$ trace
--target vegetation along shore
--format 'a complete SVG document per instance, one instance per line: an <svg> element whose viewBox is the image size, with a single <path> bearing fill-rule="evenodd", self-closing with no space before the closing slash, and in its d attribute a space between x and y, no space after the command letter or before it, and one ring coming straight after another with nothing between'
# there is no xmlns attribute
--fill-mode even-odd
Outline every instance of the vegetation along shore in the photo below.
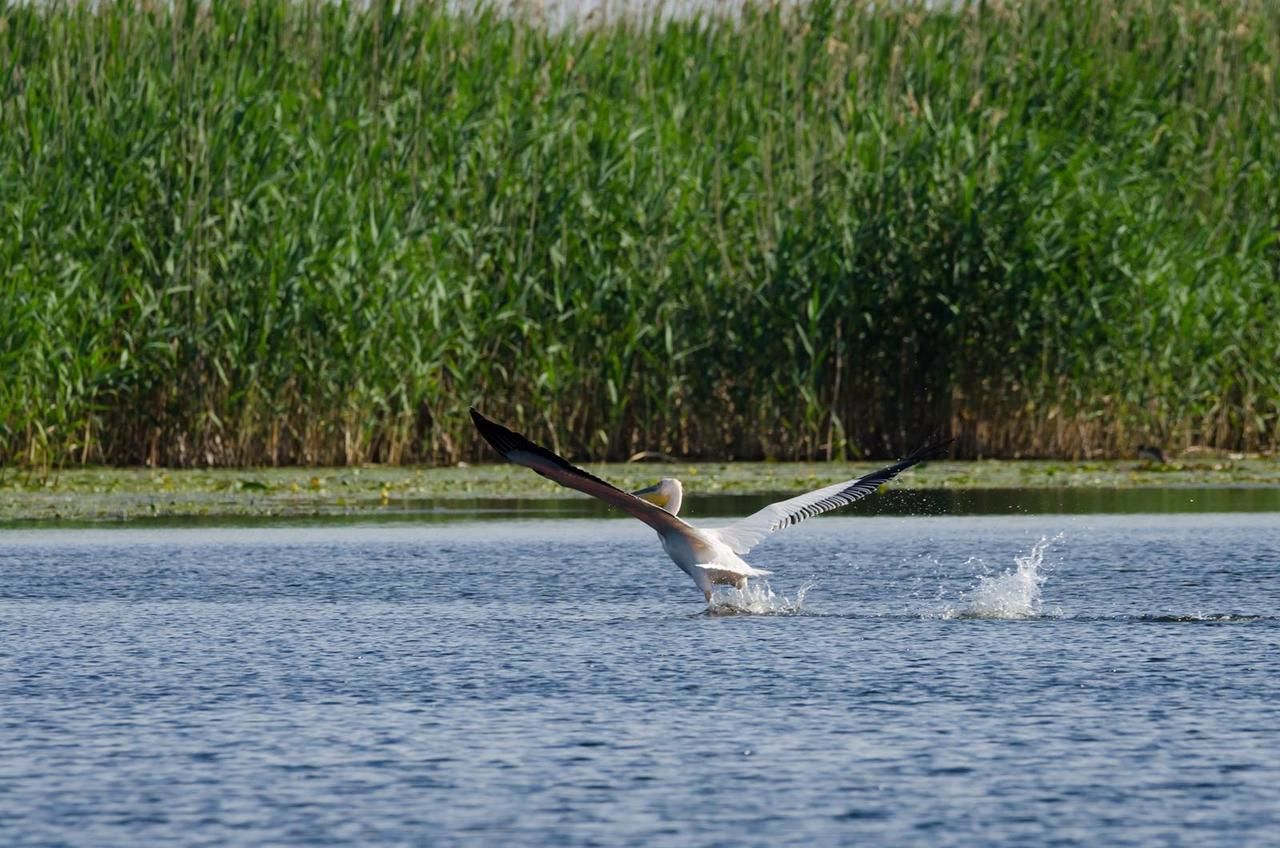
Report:
<svg viewBox="0 0 1280 848"><path fill-rule="evenodd" d="M317 516L416 517L438 513L440 518L476 517L488 512L509 517L513 511L553 509L605 512L598 503L509 463L469 467L373 466L310 468L121 469L93 467L68 469L48 477L11 471L0 477L0 523L47 521L115 521L140 518L268 518ZM886 491L907 497L912 511L929 511L934 502L920 493L951 496L960 504L989 502L993 493L1004 492L1011 511L1033 511L1038 497L1056 492L1090 505L1092 511L1123 511L1124 497L1158 490L1176 501L1190 500L1214 509L1205 491L1242 497L1216 504L1225 511L1255 502L1273 510L1280 506L1280 460L1239 454L1198 453L1166 463L1143 461L1032 461L930 462L886 486ZM804 462L590 464L590 471L630 491L668 475L684 481L692 515L712 516L724 496L759 498L759 507L774 499L868 473L880 463ZM886 507L879 496L860 503L855 512L877 511ZM1169 510L1167 499L1142 502L1149 511ZM726 514L741 514L741 502L735 502ZM1178 503L1178 510L1192 509L1196 503Z"/></svg>
<svg viewBox="0 0 1280 848"><path fill-rule="evenodd" d="M217 0L206 3L0 3L0 465L29 467L452 463L486 456L465 414L471 403L578 459L624 459L640 449L699 459L853 459L897 455L941 429L958 437L957 456L1129 457L1138 443L1268 452L1280 444L1280 5L1275 0L932 4L815 2L793 10L751 6L733 19L555 28L514 14L448 12L449 4Z"/></svg>

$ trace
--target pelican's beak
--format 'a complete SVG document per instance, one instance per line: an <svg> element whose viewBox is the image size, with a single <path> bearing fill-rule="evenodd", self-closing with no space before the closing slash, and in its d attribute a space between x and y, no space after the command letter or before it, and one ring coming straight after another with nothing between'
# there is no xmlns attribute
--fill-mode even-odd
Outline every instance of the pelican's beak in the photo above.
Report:
<svg viewBox="0 0 1280 848"><path fill-rule="evenodd" d="M660 482L649 487L632 492L633 495L665 509L670 499L661 492L662 484Z"/></svg>

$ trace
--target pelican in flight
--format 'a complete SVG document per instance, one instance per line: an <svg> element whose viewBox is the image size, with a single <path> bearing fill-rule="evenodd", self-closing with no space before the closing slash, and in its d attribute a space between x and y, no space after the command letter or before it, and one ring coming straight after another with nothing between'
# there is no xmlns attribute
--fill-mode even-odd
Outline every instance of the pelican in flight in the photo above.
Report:
<svg viewBox="0 0 1280 848"><path fill-rule="evenodd" d="M901 461L861 477L821 488L768 506L725 528L696 528L677 517L683 494L682 484L675 478L664 478L653 486L633 492L623 491L471 408L472 420L482 436L503 458L526 467L559 484L585 493L621 509L655 529L665 551L680 569L691 577L710 604L714 585L731 585L742 590L750 578L773 573L753 567L741 558L772 533L811 517L852 503L870 494L899 473L923 461L946 454L952 439L920 448Z"/></svg>

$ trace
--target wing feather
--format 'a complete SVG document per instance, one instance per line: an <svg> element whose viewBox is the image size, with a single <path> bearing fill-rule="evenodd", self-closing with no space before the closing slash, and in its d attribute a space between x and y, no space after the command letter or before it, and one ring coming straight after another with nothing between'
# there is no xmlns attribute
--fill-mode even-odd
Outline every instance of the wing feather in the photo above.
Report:
<svg viewBox="0 0 1280 848"><path fill-rule="evenodd" d="M689 525L661 508L616 487L583 469L573 465L555 453L479 413L472 407L470 413L477 429L489 444L507 460L530 468L537 473L563 486L583 492L623 510L659 531L689 529Z"/></svg>
<svg viewBox="0 0 1280 848"><path fill-rule="evenodd" d="M838 483L772 504L730 526L702 531L716 536L739 555L744 555L774 532L799 523L806 519L850 504L867 496L903 471L921 462L945 454L954 440L948 440L920 448L901 461L856 479Z"/></svg>

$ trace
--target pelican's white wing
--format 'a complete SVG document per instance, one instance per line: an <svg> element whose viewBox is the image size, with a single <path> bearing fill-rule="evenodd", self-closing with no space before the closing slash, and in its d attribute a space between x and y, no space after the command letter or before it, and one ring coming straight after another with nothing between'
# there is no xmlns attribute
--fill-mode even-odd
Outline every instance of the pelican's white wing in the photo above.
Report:
<svg viewBox="0 0 1280 848"><path fill-rule="evenodd" d="M474 423L480 433L502 456L510 461L530 468L539 474L563 486L583 492L623 510L657 530L693 531L690 525L658 506L617 488L584 470L573 465L556 454L521 435L487 418L472 407L470 411Z"/></svg>
<svg viewBox="0 0 1280 848"><path fill-rule="evenodd" d="M816 515L850 504L874 492L883 484L904 470L926 460L944 454L951 444L950 440L919 449L902 461L853 480L838 483L772 504L727 527L702 530L706 534L715 536L739 555L744 555L772 533Z"/></svg>

